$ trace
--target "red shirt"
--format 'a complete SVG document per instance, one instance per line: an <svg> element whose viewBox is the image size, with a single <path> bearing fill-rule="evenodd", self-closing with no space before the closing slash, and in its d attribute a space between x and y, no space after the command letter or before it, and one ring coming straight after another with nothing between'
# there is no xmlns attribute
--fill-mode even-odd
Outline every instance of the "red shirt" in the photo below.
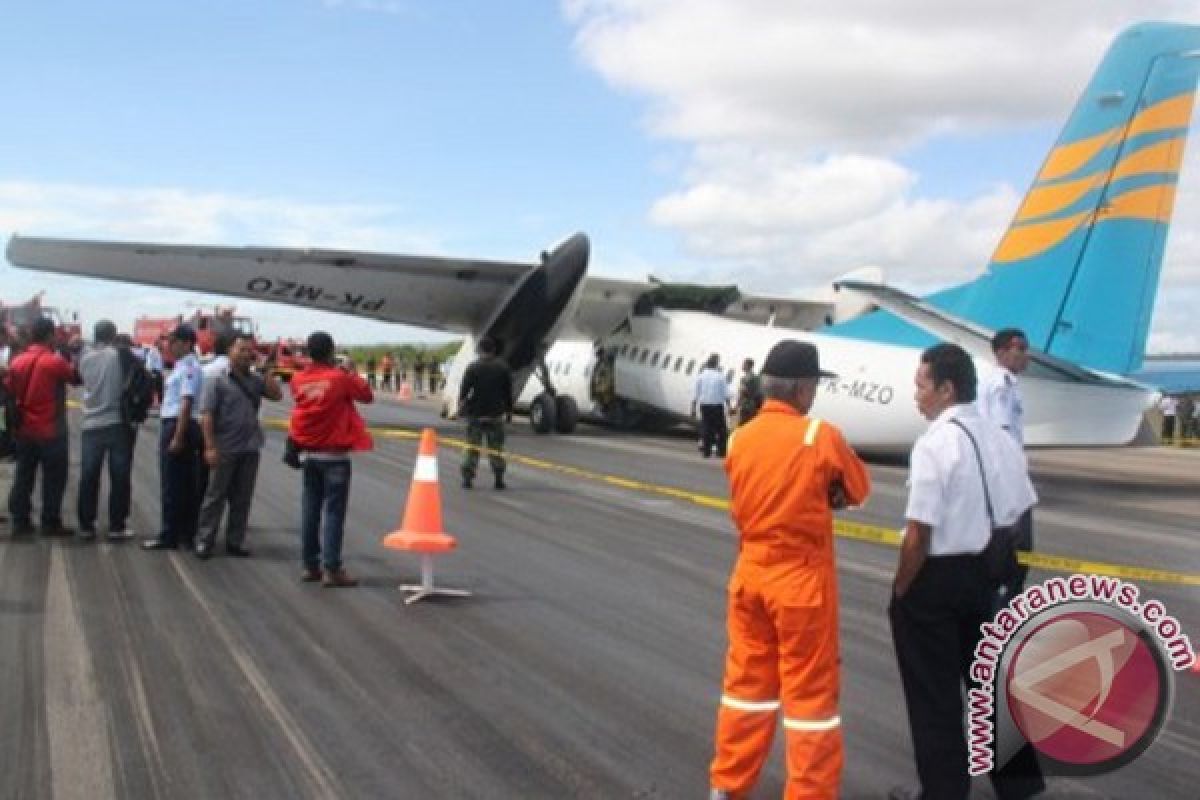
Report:
<svg viewBox="0 0 1200 800"><path fill-rule="evenodd" d="M355 402L369 403L373 401L373 393L364 379L359 375L347 372L335 366L315 363L292 376L290 385L295 404L290 419L289 434L299 447L306 450L333 451L370 450L373 444L364 422L355 407Z"/></svg>
<svg viewBox="0 0 1200 800"><path fill-rule="evenodd" d="M65 407L65 385L80 383L77 372L70 363L49 348L41 344L32 344L11 362L5 382L7 390L17 401L21 415L21 427L15 432L20 439L49 440L66 433Z"/></svg>

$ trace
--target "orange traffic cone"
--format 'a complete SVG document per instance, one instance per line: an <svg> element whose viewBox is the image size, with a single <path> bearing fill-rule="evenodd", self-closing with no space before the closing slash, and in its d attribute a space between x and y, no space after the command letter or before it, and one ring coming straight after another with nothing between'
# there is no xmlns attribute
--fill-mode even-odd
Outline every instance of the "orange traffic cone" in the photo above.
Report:
<svg viewBox="0 0 1200 800"><path fill-rule="evenodd" d="M382 544L389 549L404 550L419 553L421 557L421 584L403 584L398 588L411 594L404 600L408 605L431 595L470 596L470 591L435 587L433 583L433 555L456 549L456 539L443 531L437 460L437 436L433 428L425 428L422 433L418 454L401 528L385 536Z"/></svg>
<svg viewBox="0 0 1200 800"><path fill-rule="evenodd" d="M411 401L413 396L411 385L408 381L403 381L400 385L397 394L397 400L402 403Z"/></svg>

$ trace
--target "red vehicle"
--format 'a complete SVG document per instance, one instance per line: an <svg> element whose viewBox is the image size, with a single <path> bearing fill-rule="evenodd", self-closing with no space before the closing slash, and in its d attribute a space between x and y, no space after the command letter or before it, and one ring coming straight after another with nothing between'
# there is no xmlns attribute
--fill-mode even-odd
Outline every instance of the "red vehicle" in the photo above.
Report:
<svg viewBox="0 0 1200 800"><path fill-rule="evenodd" d="M82 330L77 313L73 313L69 321L57 308L41 305L42 292L23 304L8 306L0 302L0 325L6 328L11 337L18 338L19 329L29 326L39 316L51 319L55 324L55 345L63 349L73 340L81 336Z"/></svg>
<svg viewBox="0 0 1200 800"><path fill-rule="evenodd" d="M165 350L165 338L178 324L189 324L197 334L197 351L202 357L213 355L216 337L221 333L235 332L247 334L254 340L255 328L253 321L248 317L235 315L235 308L218 306L213 309L197 309L189 316L178 315L171 317L140 317L134 323L133 341L140 345L159 348L166 360L170 356Z"/></svg>
<svg viewBox="0 0 1200 800"><path fill-rule="evenodd" d="M266 359L274 361L274 374L284 381L288 381L294 373L306 367L311 362L306 353L305 346L302 341L286 339L279 339L274 342L266 343L260 343L258 347L259 353Z"/></svg>

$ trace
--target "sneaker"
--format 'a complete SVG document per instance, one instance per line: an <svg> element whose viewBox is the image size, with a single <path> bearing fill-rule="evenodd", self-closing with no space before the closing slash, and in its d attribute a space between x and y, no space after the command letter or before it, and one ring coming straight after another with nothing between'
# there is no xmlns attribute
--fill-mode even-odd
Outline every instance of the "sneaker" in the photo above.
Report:
<svg viewBox="0 0 1200 800"><path fill-rule="evenodd" d="M109 540L125 540L135 538L135 533L127 528L123 528L118 530L110 530L105 537Z"/></svg>
<svg viewBox="0 0 1200 800"><path fill-rule="evenodd" d="M89 528L81 528L78 533L78 538L82 541L92 541L96 539L96 530Z"/></svg>
<svg viewBox="0 0 1200 800"><path fill-rule="evenodd" d="M316 567L306 567L302 572L300 578L301 582L316 582L321 580L322 576L321 570Z"/></svg>
<svg viewBox="0 0 1200 800"><path fill-rule="evenodd" d="M727 791L713 788L715 789L710 789L709 800L732 800L732 795Z"/></svg>
<svg viewBox="0 0 1200 800"><path fill-rule="evenodd" d="M348 572L343 568L338 568L334 570L326 570L323 575L322 580L323 587L328 588L351 588L358 585L358 580L352 578Z"/></svg>

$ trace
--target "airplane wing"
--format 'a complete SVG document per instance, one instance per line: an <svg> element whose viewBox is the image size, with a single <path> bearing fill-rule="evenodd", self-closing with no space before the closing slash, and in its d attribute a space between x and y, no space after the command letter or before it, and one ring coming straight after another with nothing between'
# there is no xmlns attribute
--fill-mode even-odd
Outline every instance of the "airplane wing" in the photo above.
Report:
<svg viewBox="0 0 1200 800"><path fill-rule="evenodd" d="M466 334L480 330L506 296L536 264L395 255L340 250L202 246L94 241L12 236L6 254L12 265L62 273L242 297Z"/></svg>
<svg viewBox="0 0 1200 800"><path fill-rule="evenodd" d="M890 286L857 280L841 280L834 285L862 295L880 308L887 311L943 340L958 344L977 359L988 360L992 359L991 340L995 331L946 312L922 299ZM1030 348L1030 363L1025 374L1043 379L1144 389L1141 385L1110 374L1097 372L1037 350Z"/></svg>

